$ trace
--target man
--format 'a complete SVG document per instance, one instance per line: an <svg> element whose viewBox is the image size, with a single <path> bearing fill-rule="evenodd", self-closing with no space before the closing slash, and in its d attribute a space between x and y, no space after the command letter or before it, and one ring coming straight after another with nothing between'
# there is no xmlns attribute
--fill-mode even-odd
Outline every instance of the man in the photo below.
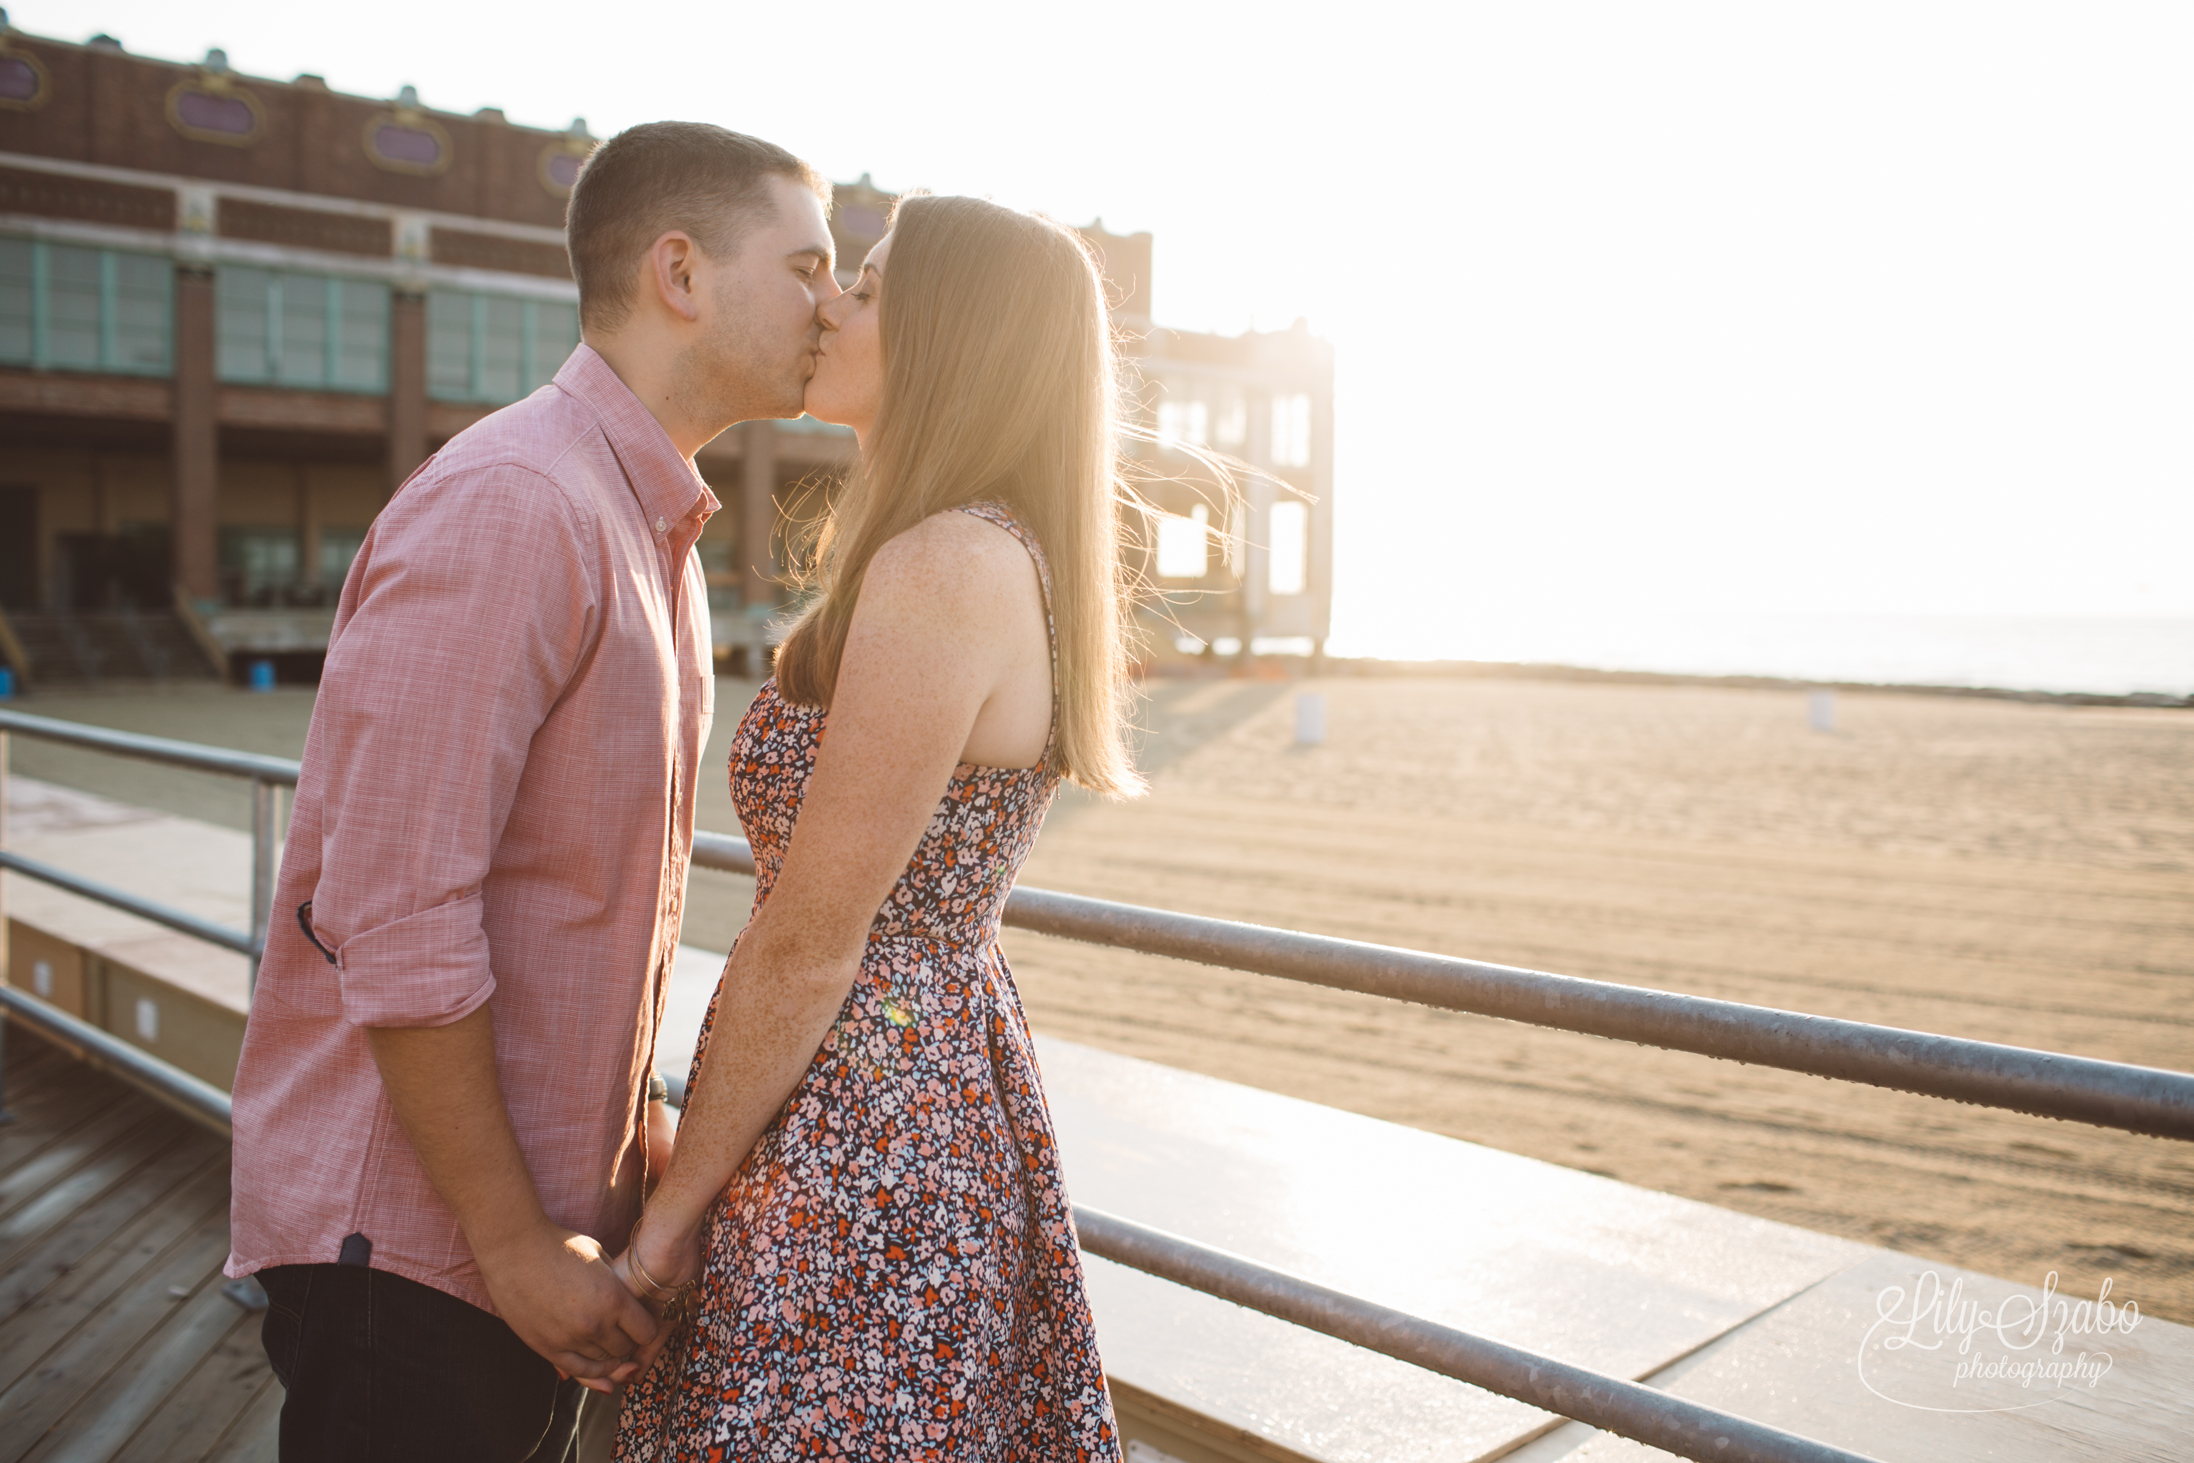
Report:
<svg viewBox="0 0 2194 1463"><path fill-rule="evenodd" d="M231 1275L258 1273L270 1300L264 1343L287 1392L280 1441L287 1459L560 1460L571 1454L581 1383L602 1390L625 1377L656 1324L605 1263L624 1245L648 1173L668 1157L669 1120L649 1091L664 986L677 938L713 680L705 586L692 547L718 503L691 464L694 452L735 420L798 415L817 340L816 307L836 294L825 182L783 149L712 126L662 122L626 131L593 154L575 187L566 223L585 340L548 386L457 436L407 482L376 521L345 582L308 743L268 943L236 1083Z"/></svg>

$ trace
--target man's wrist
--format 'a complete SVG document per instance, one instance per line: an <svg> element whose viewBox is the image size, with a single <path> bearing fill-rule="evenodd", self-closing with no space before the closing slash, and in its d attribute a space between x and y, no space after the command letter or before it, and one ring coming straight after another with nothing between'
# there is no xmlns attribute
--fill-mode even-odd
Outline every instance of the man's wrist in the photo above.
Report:
<svg viewBox="0 0 2194 1463"><path fill-rule="evenodd" d="M544 1232L552 1229L545 1213L535 1205L529 1213L522 1209L492 1217L480 1216L475 1223L460 1223L468 1245L473 1250L476 1260L509 1252L539 1238Z"/></svg>
<svg viewBox="0 0 2194 1463"><path fill-rule="evenodd" d="M651 1103L667 1103L669 1099L669 1086L666 1078L660 1072L651 1072L648 1080L646 1094L647 1101Z"/></svg>

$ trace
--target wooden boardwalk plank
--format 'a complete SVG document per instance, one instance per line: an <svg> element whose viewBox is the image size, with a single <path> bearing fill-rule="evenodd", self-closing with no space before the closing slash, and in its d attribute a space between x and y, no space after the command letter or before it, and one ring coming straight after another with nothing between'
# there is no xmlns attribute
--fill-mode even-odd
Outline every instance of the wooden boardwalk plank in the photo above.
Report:
<svg viewBox="0 0 2194 1463"><path fill-rule="evenodd" d="M27 1079L44 1080L62 1067L76 1068L83 1065L73 1049L30 1030L18 1022L6 1026L4 1046L9 1094L14 1097L16 1074L25 1074Z"/></svg>
<svg viewBox="0 0 2194 1463"><path fill-rule="evenodd" d="M189 1137L162 1152L92 1202L81 1208L0 1269L0 1326L32 1302L58 1278L81 1266L99 1247L200 1174L227 1171L228 1148L209 1132L202 1140Z"/></svg>
<svg viewBox="0 0 2194 1463"><path fill-rule="evenodd" d="M76 1212L93 1202L205 1130L195 1130L177 1115L155 1112L74 1170L0 1219L0 1267L8 1266Z"/></svg>
<svg viewBox="0 0 2194 1463"><path fill-rule="evenodd" d="M156 1105L131 1093L102 1107L93 1118L20 1165L0 1182L0 1220L30 1202L69 1174L139 1128L165 1115Z"/></svg>
<svg viewBox="0 0 2194 1463"><path fill-rule="evenodd" d="M0 1039L0 1049L4 1054L6 1093L11 1098L29 1099L34 1096L55 1060L61 1055L53 1045L12 1025L7 1027L5 1037Z"/></svg>
<svg viewBox="0 0 2194 1463"><path fill-rule="evenodd" d="M282 1395L260 1348L261 1315L243 1311L221 1293L227 1245L229 1145L112 1078L14 1029L6 1032L8 1104L17 1121L0 1129L0 1463L145 1463L149 1460L274 1460Z"/></svg>
<svg viewBox="0 0 2194 1463"><path fill-rule="evenodd" d="M201 1463L277 1463L279 1420L286 1393L281 1383L270 1375L258 1396L231 1426L226 1434L204 1458Z"/></svg>
<svg viewBox="0 0 2194 1463"><path fill-rule="evenodd" d="M33 1074L21 1074L12 1044L6 1078L8 1107L16 1122L0 1129L0 1183L5 1183L17 1168L98 1115L99 1105L91 1099L100 1091L104 1076L56 1054Z"/></svg>
<svg viewBox="0 0 2194 1463"><path fill-rule="evenodd" d="M128 1356L126 1364L113 1367L50 1426L37 1446L22 1455L23 1463L107 1463L232 1333L244 1328L256 1342L258 1322L220 1292L221 1279L217 1260L187 1299L168 1302L168 1314ZM198 1447L202 1451L249 1400L249 1394L228 1397L229 1410L199 1432ZM222 1243L225 1256L226 1234L223 1225Z"/></svg>
<svg viewBox="0 0 2194 1463"><path fill-rule="evenodd" d="M218 1444L251 1407L274 1376L260 1341L262 1314L237 1313L233 1325L187 1375L183 1376L117 1452L84 1455L117 1463L170 1463L182 1459L199 1459Z"/></svg>
<svg viewBox="0 0 2194 1463"><path fill-rule="evenodd" d="M55 1044L19 1025L11 1025L6 1028L5 1038L0 1038L0 1050L4 1050L9 1090L12 1096L17 1073L33 1079L49 1070L51 1062L69 1059Z"/></svg>
<svg viewBox="0 0 2194 1463"><path fill-rule="evenodd" d="M159 1261L175 1244L202 1223L226 1217L229 1191L227 1162L218 1158L169 1196L145 1209L132 1221L89 1252L66 1273L53 1281L29 1304L0 1324L0 1393L13 1386L50 1351Z"/></svg>
<svg viewBox="0 0 2194 1463"><path fill-rule="evenodd" d="M233 1305L218 1294L219 1272L229 1245L226 1207L207 1217L44 1357L0 1395L0 1463L19 1458L45 1440L49 1431L112 1374L137 1372L157 1348L182 1301L169 1288L181 1289L185 1299L210 1286L213 1299L233 1310Z"/></svg>

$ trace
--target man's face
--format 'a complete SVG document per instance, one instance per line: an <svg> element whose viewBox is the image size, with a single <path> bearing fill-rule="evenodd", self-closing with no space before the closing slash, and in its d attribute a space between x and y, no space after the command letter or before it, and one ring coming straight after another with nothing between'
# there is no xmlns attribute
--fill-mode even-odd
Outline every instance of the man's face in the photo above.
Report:
<svg viewBox="0 0 2194 1463"><path fill-rule="evenodd" d="M699 337L680 362L683 389L733 412L733 419L799 416L819 337L818 307L841 292L833 277L833 245L821 201L796 180L774 175L767 179L773 209L753 225L726 260L696 259L696 293L704 308Z"/></svg>

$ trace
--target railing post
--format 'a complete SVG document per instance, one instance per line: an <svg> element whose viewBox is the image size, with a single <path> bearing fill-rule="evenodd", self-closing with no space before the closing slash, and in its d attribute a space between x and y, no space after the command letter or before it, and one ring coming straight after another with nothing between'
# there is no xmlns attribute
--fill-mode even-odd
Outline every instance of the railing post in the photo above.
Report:
<svg viewBox="0 0 2194 1463"><path fill-rule="evenodd" d="M268 933L272 901L279 860L279 826L281 811L281 787L263 777L252 777L252 870L250 932L255 951L251 959L247 991L247 1008L255 994L259 966Z"/></svg>
<svg viewBox="0 0 2194 1463"><path fill-rule="evenodd" d="M4 876L0 876L0 985L12 983L11 933L6 911ZM0 727L0 847L6 846L7 804L9 785L8 768L10 748L10 739L8 731ZM4 1011L0 1011L0 1126L12 1123L15 1119L6 1106L5 1057L6 1021Z"/></svg>

